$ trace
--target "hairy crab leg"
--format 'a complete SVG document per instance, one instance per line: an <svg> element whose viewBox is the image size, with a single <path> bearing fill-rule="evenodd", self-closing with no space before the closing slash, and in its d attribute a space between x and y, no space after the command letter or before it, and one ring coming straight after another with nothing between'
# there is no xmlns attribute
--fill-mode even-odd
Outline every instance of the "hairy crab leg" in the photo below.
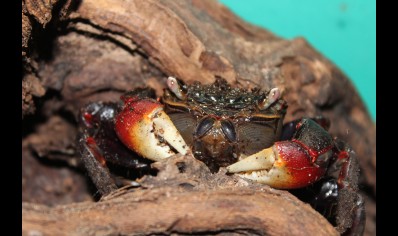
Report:
<svg viewBox="0 0 398 236"><path fill-rule="evenodd" d="M98 190L102 196L106 195L117 189L117 187L112 179L103 157L97 145L93 139L82 134L79 139L79 147L81 154L84 158L82 159L89 174L94 183L97 187ZM98 161L99 165L97 163Z"/></svg>
<svg viewBox="0 0 398 236"><path fill-rule="evenodd" d="M104 154L98 144L94 137L97 131L95 125L97 122L96 118L98 118L97 115L99 113L104 109L112 109L111 107L107 107L101 103L96 104L91 104L84 108L80 111L79 122L83 128L79 130L78 139L78 145L82 160L93 182L102 196L104 196L116 190L117 187L112 178L108 168L106 164L106 159L103 154Z"/></svg>
<svg viewBox="0 0 398 236"><path fill-rule="evenodd" d="M337 165L334 169L340 170L338 173L337 183L339 188L338 202L337 207L336 221L340 232L344 232L344 235L363 235L366 218L364 202L363 197L358 193L359 173L359 165L356 154L348 144L340 140L335 140L337 159L335 163ZM347 207L347 205L351 205L354 207ZM353 216L348 218L347 216Z"/></svg>
<svg viewBox="0 0 398 236"><path fill-rule="evenodd" d="M138 96L128 96L122 98L125 103L123 110L118 115L116 118L115 127L116 132L121 141L128 147L144 157L152 160L157 161L167 158L173 154L180 153L184 155L191 151L190 149L168 116L163 110L163 106L155 100L148 98L141 98Z"/></svg>

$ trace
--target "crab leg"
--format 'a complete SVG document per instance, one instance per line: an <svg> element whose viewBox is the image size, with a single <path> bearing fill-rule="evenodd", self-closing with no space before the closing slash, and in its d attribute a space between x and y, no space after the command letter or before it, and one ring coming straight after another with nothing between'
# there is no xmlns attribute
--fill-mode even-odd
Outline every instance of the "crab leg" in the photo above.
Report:
<svg viewBox="0 0 398 236"><path fill-rule="evenodd" d="M359 173L359 164L355 153L349 145L342 141L337 139L335 142L338 152L336 164L341 166L337 180L337 183L339 187L339 200L337 204L337 212L336 221L339 226L338 230L348 229L344 235L362 235L364 231L366 217L363 197L358 193ZM347 207L347 203L353 203L354 207ZM347 215L351 215L351 219L347 220Z"/></svg>
<svg viewBox="0 0 398 236"><path fill-rule="evenodd" d="M128 147L144 157L156 161L164 159L178 152L184 155L190 151L184 140L168 116L163 110L163 106L158 102L152 99L146 98L141 98L137 96L122 97L125 103L123 110L116 116L115 130L121 141Z"/></svg>
<svg viewBox="0 0 398 236"><path fill-rule="evenodd" d="M296 125L296 131L291 140L276 142L269 148L263 150L227 167L228 172L235 173L244 178L252 180L269 185L276 188L285 189L299 188L315 182L325 174L327 166L332 156L333 140L327 132L315 122L309 119L304 119Z"/></svg>

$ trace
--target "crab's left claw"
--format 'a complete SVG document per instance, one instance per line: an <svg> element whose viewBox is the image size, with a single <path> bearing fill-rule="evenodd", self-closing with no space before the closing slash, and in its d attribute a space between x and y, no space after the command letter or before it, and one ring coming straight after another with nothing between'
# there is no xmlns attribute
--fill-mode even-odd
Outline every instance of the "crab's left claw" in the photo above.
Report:
<svg viewBox="0 0 398 236"><path fill-rule="evenodd" d="M227 167L228 172L233 173L238 173L241 177L263 183L275 188L284 189L290 189L303 187L315 182L324 175L332 155L333 140L327 132L313 121L309 119L306 119L297 124L297 128L292 140L276 142L269 148L263 150Z"/></svg>
<svg viewBox="0 0 398 236"><path fill-rule="evenodd" d="M120 140L128 147L143 157L156 161L164 159L178 152L184 155L191 151L190 149L168 116L163 110L163 106L155 100L148 98L143 98L139 96L127 96L122 98L125 104L123 109L116 118L115 125L115 130Z"/></svg>

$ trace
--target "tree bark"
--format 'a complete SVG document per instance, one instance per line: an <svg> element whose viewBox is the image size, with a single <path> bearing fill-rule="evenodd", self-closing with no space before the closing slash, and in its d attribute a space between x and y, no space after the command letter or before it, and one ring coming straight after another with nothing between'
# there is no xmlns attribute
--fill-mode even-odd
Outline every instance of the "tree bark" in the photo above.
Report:
<svg viewBox="0 0 398 236"><path fill-rule="evenodd" d="M115 198L97 203L88 202L75 204L90 195L90 186L70 189L71 181L76 184L84 175L72 138L77 128L75 118L81 106L91 101L117 101L122 93L139 86L152 86L160 96L165 83L164 78L170 75L178 77L188 83L198 80L204 83L212 83L216 76L223 77L234 86L248 88L259 87L263 89L279 87L289 106L285 121L322 115L331 120L330 134L351 144L358 157L362 173L361 185L366 199L367 215L366 235L374 235L375 229L376 166L375 126L358 94L347 77L332 63L315 50L302 38L284 40L263 29L250 25L237 17L216 1L120 0L50 1L47 5L40 1L24 0L22 4L22 54L24 61L24 76L22 81L23 141L23 201L53 205L69 203L71 205L51 207L23 202L23 232L27 234L35 230L50 234L60 233L81 235L94 234L181 234L198 233L221 234L233 233L240 234L301 234L317 232L327 235L336 234L331 225L309 207L285 191L273 190L265 186L249 188L242 186L225 187L217 182L213 187L186 189L173 184L177 190L159 184L150 188L139 188ZM45 198L55 179L62 179L60 185L70 184L62 189L69 189ZM43 165L54 168L50 170L36 171ZM30 165L25 164L32 158L41 160ZM60 174L59 164L69 170ZM171 179L177 180L180 173L175 172ZM55 132L48 132L58 127Z"/></svg>

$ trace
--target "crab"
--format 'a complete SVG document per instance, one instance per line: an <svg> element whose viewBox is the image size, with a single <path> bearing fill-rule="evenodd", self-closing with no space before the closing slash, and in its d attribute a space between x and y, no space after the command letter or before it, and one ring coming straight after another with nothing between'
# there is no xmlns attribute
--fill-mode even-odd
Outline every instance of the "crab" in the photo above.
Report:
<svg viewBox="0 0 398 236"><path fill-rule="evenodd" d="M312 195L310 201L313 207L334 221L340 232L344 232L348 235L359 235L363 233L365 217L363 199L358 193L358 164L353 150L346 143L331 136L327 130L331 124L326 118L320 117L299 119L283 124L288 104L282 98L280 89L276 88L265 91L257 88L249 90L238 88L232 88L223 78L217 78L213 84L203 86L199 81L188 85L173 77L167 77L167 86L161 98L156 98L155 91L150 88L138 88L123 95L119 104L98 102L89 104L81 109L80 122L79 147L83 162L91 178L101 194L106 195L118 188L111 177L107 164L111 163L141 172L149 171L151 161L160 161L178 153L183 155L190 154L207 165L212 172L217 172L221 168L226 168L227 172L249 180L265 184L278 189L301 189L316 185L318 193ZM348 209L346 204L353 206Z"/></svg>

